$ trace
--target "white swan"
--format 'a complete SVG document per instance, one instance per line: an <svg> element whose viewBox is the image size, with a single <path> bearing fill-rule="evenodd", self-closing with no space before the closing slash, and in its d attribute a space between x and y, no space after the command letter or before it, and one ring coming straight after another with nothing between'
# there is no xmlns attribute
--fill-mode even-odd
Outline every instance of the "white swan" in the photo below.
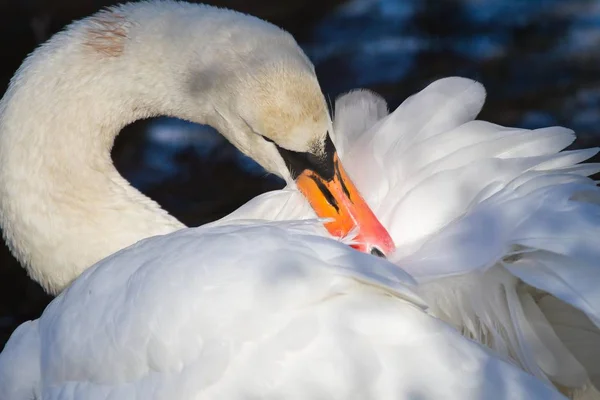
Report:
<svg viewBox="0 0 600 400"><path fill-rule="evenodd" d="M335 234L350 235L364 251L375 245L388 254L392 244L340 168L325 133L332 128L311 65L289 36L271 25L236 13L176 2L148 2L120 6L75 24L36 51L20 68L0 106L0 217L8 244L33 277L54 293L76 280L53 301L41 318L18 327L0 357L0 395L1 399L210 398L486 398L563 398L555 389L462 337L448 325L426 314L409 275L385 260L362 254L327 237L316 222L259 223L232 220L281 212L315 217L306 200L294 189L268 194L214 225L188 230L127 184L113 168L108 150L122 125L147 115L166 114L215 125L228 139L268 169L297 184L320 215L337 218L327 226ZM393 150L402 143L388 134L359 135L367 114L337 118L341 135L335 139L365 189L373 189L371 201L380 204L382 175L372 174L385 165L365 162L382 148ZM450 115L426 123L431 130L460 122L464 114ZM449 89L461 89L466 81L458 79ZM357 237L352 220L356 218L360 230ZM402 128L399 120L387 127ZM352 158L352 149L364 148Z"/></svg>

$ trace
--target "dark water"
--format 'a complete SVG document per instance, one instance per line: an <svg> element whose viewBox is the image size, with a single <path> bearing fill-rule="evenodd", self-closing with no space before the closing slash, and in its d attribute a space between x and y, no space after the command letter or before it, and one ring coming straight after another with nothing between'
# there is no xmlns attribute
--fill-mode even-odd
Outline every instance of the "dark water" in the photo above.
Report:
<svg viewBox="0 0 600 400"><path fill-rule="evenodd" d="M403 0L352 0L315 20L314 15L305 23L290 16L290 26L294 28L304 49L314 62L324 91L332 100L341 93L359 87L366 87L383 94L392 108L437 78L453 75L461 75L481 81L488 89L488 100L480 117L500 124L532 128L558 124L575 129L580 137L575 146L600 145L600 1L590 0ZM197 225L223 216L259 193L280 187L281 183L277 178L267 175L251 161L241 155L212 130L188 123L164 119L134 123L118 141L113 156L120 170L131 182L189 225ZM0 275L0 344L21 320L37 317L47 300L35 285L29 282L13 260L6 257ZM319 3L314 2L311 7L318 9Z"/></svg>
<svg viewBox="0 0 600 400"><path fill-rule="evenodd" d="M489 98L484 117L504 124L531 127L558 124L569 126L587 138L599 134L600 66L600 2L588 0L534 0L394 1L355 0L349 3L320 23L306 49L315 61L325 90L334 94L359 86L369 86L382 93L395 106L409 94L436 78L449 75L461 75L479 80L487 87Z"/></svg>

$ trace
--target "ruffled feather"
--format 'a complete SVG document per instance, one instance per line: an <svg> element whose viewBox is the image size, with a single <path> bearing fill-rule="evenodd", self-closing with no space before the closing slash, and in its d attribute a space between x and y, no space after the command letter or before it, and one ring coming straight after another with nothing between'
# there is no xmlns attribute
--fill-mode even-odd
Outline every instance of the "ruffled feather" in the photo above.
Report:
<svg viewBox="0 0 600 400"><path fill-rule="evenodd" d="M430 306L430 312L454 326L466 336L485 344L532 374L550 381L574 398L595 398L600 366L600 357L590 357L600 346L600 190L588 176L600 171L599 164L579 164L598 153L598 149L563 150L576 139L572 130L556 127L531 130L505 127L474 119L483 106L486 91L479 83L463 78L447 78L435 82L409 98L390 115L385 115L385 102L374 93L362 91L348 93L336 102L334 141L347 171L394 239L397 249L391 260L414 276L419 283L418 291ZM224 221L239 218L249 211L270 219L315 218L306 201L290 188L256 198ZM580 311L576 320L564 322L563 306Z"/></svg>
<svg viewBox="0 0 600 400"><path fill-rule="evenodd" d="M481 121L472 121L482 106L485 95L481 85L463 78L448 78L436 82L409 99L390 115L355 140L343 162L395 240L398 249L391 259L420 281L419 293L427 300L432 313L452 324L465 335L487 345L538 377L549 380L574 397L594 396L600 365L600 357L590 357L600 345L600 190L588 176L600 171L598 164L578 164L597 154L598 149L563 151L576 138L571 130L558 127L530 130L507 128ZM579 310L576 321L562 322L559 316L565 306ZM350 101L346 99L337 103L341 108ZM379 180L372 179L374 170L378 171ZM364 107L363 112L367 115L373 107ZM360 172L363 165L371 166Z"/></svg>

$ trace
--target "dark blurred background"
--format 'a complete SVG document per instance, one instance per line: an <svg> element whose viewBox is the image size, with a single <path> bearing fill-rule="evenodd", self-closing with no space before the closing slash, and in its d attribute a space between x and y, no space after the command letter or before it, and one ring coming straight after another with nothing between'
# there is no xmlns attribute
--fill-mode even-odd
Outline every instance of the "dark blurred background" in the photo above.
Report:
<svg viewBox="0 0 600 400"><path fill-rule="evenodd" d="M294 35L315 64L323 90L331 99L353 88L366 87L381 93L394 108L411 94L438 78L451 75L460 75L480 80L488 89L488 100L480 118L505 125L533 128L558 124L575 129L580 137L574 147L600 145L600 0L230 0L215 0L210 3L253 14L282 26ZM113 151L113 158L124 176L188 225L199 225L225 215L260 193L282 187L282 182L262 171L210 129L177 120L160 118L133 123L122 132ZM10 78L28 53L71 21L88 15L103 7L118 2L103 0L0 0L0 55L0 93L4 92ZM25 274L4 246L0 251L0 350L16 326L24 320L37 318L50 299Z"/></svg>

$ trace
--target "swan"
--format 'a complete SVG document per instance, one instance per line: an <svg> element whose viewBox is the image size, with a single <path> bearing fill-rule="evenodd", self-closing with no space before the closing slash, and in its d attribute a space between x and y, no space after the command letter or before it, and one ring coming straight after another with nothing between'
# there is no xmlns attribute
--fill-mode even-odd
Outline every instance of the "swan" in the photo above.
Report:
<svg viewBox="0 0 600 400"><path fill-rule="evenodd" d="M367 204L381 204L388 158L365 163L382 148L399 152L401 144L388 130L403 128L399 119L372 132L383 114L381 100L353 92L339 108L334 127L310 63L288 33L255 18L210 7L169 1L122 4L75 23L36 50L18 70L0 104L0 217L6 242L32 278L51 293L60 293L38 320L25 323L14 332L0 356L0 398L5 399L149 398L156 399L249 398L356 398L557 399L565 397L551 385L456 331L455 327L428 313L415 278L380 255L411 269L412 264L400 250ZM121 178L110 161L110 148L120 129L133 120L156 115L169 115L214 126L237 147L289 183L287 189L256 198L227 218L198 228L186 228ZM423 124L432 131L470 116L475 105L460 93L477 91L478 85L460 79L447 81L425 97L430 101L459 94L458 106ZM355 171L344 172L349 162Z"/></svg>

